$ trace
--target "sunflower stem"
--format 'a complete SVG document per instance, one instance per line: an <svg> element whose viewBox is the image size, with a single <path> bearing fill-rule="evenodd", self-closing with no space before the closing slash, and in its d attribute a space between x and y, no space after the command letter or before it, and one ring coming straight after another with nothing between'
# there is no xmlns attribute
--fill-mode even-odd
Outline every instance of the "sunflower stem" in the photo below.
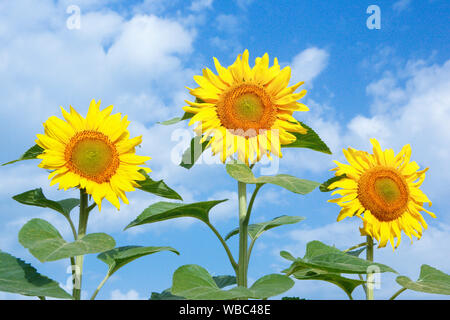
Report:
<svg viewBox="0 0 450 320"><path fill-rule="evenodd" d="M393 300L403 292L407 290L406 288L402 288L396 292L389 300Z"/></svg>
<svg viewBox="0 0 450 320"><path fill-rule="evenodd" d="M103 286L109 278L111 275L110 271L109 269L106 275L94 292L91 297L90 300L95 300L96 297L98 293Z"/></svg>
<svg viewBox="0 0 450 320"><path fill-rule="evenodd" d="M239 256L238 265L237 282L238 286L247 287L247 264L248 260L247 256L248 244L248 227L247 210L246 187L246 183L240 182L238 180L238 189L239 211Z"/></svg>
<svg viewBox="0 0 450 320"><path fill-rule="evenodd" d="M80 189L80 210L78 231L77 238L78 240L86 234L87 225L89 213L88 202L88 195L85 189ZM75 263L75 282L73 288L73 295L76 300L81 300L82 274L83 264L84 260L84 256L77 256Z"/></svg>
<svg viewBox="0 0 450 320"><path fill-rule="evenodd" d="M367 273L366 284L367 282L366 289L366 300L374 300L374 277L373 273ZM366 236L367 241L366 256L366 260L372 262L374 261L373 256L374 252L373 251L374 244L373 243L373 238L369 235Z"/></svg>
<svg viewBox="0 0 450 320"><path fill-rule="evenodd" d="M358 244L349 248L345 250L342 251L345 253L349 252L351 251L362 247L367 245L367 242L363 242L363 243Z"/></svg>

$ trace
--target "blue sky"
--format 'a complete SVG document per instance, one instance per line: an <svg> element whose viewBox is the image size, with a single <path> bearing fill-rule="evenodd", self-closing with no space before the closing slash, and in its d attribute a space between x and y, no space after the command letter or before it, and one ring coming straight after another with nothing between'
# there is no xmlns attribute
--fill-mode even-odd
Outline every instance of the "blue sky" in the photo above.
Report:
<svg viewBox="0 0 450 320"><path fill-rule="evenodd" d="M236 183L226 174L223 165L207 164L207 159L188 171L173 163L184 144L175 136L181 132L193 135L186 122L169 128L156 123L181 114L184 102L189 96L185 86L194 87L193 75L201 73L202 67L213 68L213 55L224 65L230 65L244 49L249 49L251 61L265 53L292 67L292 82L304 80L308 93L304 99L311 111L295 115L316 130L333 151L332 156L301 150L287 150L280 161L279 172L318 181L328 179L334 160L343 160L341 149L350 146L370 151L369 138L376 137L383 147L399 151L404 144L411 143L414 161L430 169L422 188L432 201L437 219L425 217L429 225L421 240L412 244L405 238L395 254L390 247L375 250L375 259L416 280L423 262L450 274L450 260L446 244L450 235L449 201L447 194L450 130L450 79L449 2L442 0L359 1L345 6L343 1L310 2L237 0L233 1L202 0L184 1L89 1L82 0L38 1L0 1L0 96L2 103L0 110L1 163L14 159L34 143L35 135L43 131L42 123L51 115L60 116L59 106L73 106L85 115L91 98L101 99L104 107L114 104L114 111L129 115L131 135L143 135L144 141L139 153L153 157L148 163L154 179L163 179L189 202L230 198L212 212L212 219L221 233L225 234L237 225ZM110 204L92 214L88 231L110 233L119 245L171 245L182 254L160 253L135 261L115 274L98 295L99 299L147 299L152 291L162 291L171 285L171 275L181 264L198 263L214 274L233 274L221 245L207 227L189 218L134 228L124 232L123 228L149 205L162 199L137 191L129 194L130 204L117 212ZM362 241L357 218L337 223L338 206L326 202L330 195L316 191L306 196L298 196L280 188L264 186L255 204L253 222L261 222L283 214L306 216L306 220L296 225L283 227L268 232L256 243L249 271L250 282L266 274L280 271L288 265L279 255L279 250L288 250L303 257L306 242L317 239L344 249ZM25 207L13 201L10 196L41 186L48 198L57 199L77 196L77 191L63 192L49 186L46 172L37 167L37 160L0 168L0 248L31 263L42 273L66 284L68 261L41 264L17 242L17 233L25 222L34 217L47 218L69 239L70 231L61 217L44 209ZM298 282L286 295L317 299L346 299L345 294L331 285L308 281ZM92 254L86 258L85 288L89 296L106 273L106 267ZM389 298L398 288L393 275L383 275L381 288L374 293L377 298ZM368 5L377 4L381 11L381 30L369 30L366 25ZM76 4L81 10L81 29L68 29L66 8ZM406 291L400 298L444 298ZM22 296L0 293L0 299L16 299ZM237 241L229 240L236 255ZM363 298L362 290L357 288L356 298Z"/></svg>

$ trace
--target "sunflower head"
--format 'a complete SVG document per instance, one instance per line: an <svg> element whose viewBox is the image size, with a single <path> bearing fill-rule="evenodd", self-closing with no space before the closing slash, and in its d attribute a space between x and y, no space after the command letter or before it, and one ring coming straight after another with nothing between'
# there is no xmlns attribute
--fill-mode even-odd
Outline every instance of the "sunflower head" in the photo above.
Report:
<svg viewBox="0 0 450 320"><path fill-rule="evenodd" d="M92 100L86 118L81 117L71 106L69 113L61 107L64 120L53 116L48 119L44 124L45 133L37 135L36 143L45 150L37 157L42 160L38 167L52 170L49 176L51 180L50 186L59 183L59 189L65 190L75 187L83 189L90 194L101 210L101 202L104 197L119 209L120 208L119 197L124 203L128 203L125 191L134 191L138 185L136 181L145 180L144 176L138 172L141 168L148 173L151 169L138 167L151 158L135 155L135 147L143 141L141 136L130 139L127 128L129 124L126 116L122 118L120 113L111 115L113 105L100 111L100 101Z"/></svg>
<svg viewBox="0 0 450 320"><path fill-rule="evenodd" d="M410 161L411 151L410 145L405 145L397 156L392 149L382 150L377 140L372 138L373 154L349 148L343 151L349 165L334 161L338 165L334 169L336 176L345 175L343 179L337 181L329 185L329 189L340 188L331 194L338 194L343 197L330 200L328 202L334 202L342 207L337 221L356 215L361 218L364 226L360 230L362 235L368 235L378 240L379 247L385 247L389 240L394 250L401 242L401 230L412 239L412 234L420 239L422 235L422 228L426 229L427 225L420 212L424 211L436 218L434 214L423 207L424 203L428 203L431 207L431 202L425 194L419 189L425 178L425 173L429 168L421 170L416 162ZM394 243L395 237L398 240Z"/></svg>
<svg viewBox="0 0 450 320"><path fill-rule="evenodd" d="M189 105L182 108L188 113L194 114L188 125L198 123L195 132L199 135L203 135L202 142L211 137L209 144L214 155L219 154L223 163L236 152L239 160L248 164L258 162L265 153L270 159L272 154L281 157L281 145L294 142L297 138L291 133L298 133L305 134L307 130L292 116L294 111L308 111L307 107L298 101L306 94L306 90L294 93L303 82L288 87L291 74L290 66L281 70L275 57L273 66L269 67L269 57L267 53L262 57L256 58L254 67L250 68L248 49L243 54L238 56L234 63L227 68L222 67L218 60L214 58L217 75L207 68L203 69L203 75L193 76L199 87L192 89L188 88L191 94L197 98L197 102L185 101Z"/></svg>

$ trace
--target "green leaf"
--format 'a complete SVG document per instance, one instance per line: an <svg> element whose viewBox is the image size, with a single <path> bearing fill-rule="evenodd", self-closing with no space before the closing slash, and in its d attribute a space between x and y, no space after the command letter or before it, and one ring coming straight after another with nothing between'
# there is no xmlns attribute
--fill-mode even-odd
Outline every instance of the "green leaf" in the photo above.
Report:
<svg viewBox="0 0 450 320"><path fill-rule="evenodd" d="M249 296L249 298L262 299L266 299L272 296L275 296L285 292L293 287L295 283L289 277L279 274L270 274L264 276L256 281L249 289L252 291L252 296Z"/></svg>
<svg viewBox="0 0 450 320"><path fill-rule="evenodd" d="M186 300L184 297L173 295L170 290L172 290L169 288L160 293L154 292L151 293L151 297L150 300Z"/></svg>
<svg viewBox="0 0 450 320"><path fill-rule="evenodd" d="M182 121L185 120L192 118L194 115L195 114L185 112L182 117L176 117L169 120L163 121L157 123L164 125L172 125Z"/></svg>
<svg viewBox="0 0 450 320"><path fill-rule="evenodd" d="M316 269L333 273L363 274L367 274L368 267L378 267L380 272L392 272L396 273L396 271L385 265L365 260L345 253L336 248L324 244L319 241L312 241L307 244L306 253L304 257L295 259L289 269L284 271L289 275L294 273L299 270L303 270L306 268ZM282 256L291 255L287 252L283 252Z"/></svg>
<svg viewBox="0 0 450 320"><path fill-rule="evenodd" d="M70 212L80 203L79 199L71 198L59 201L55 201L47 199L44 195L41 188L31 190L18 195L11 197L20 203L27 205L48 208L52 209L62 214L69 219L70 216Z"/></svg>
<svg viewBox="0 0 450 320"><path fill-rule="evenodd" d="M223 288L231 285L235 285L237 282L237 280L235 276L227 275L223 275L219 276L213 276L213 279L216 284L219 288Z"/></svg>
<svg viewBox="0 0 450 320"><path fill-rule="evenodd" d="M223 200L200 202L188 204L165 202L158 202L151 205L140 214L136 219L126 226L124 230L135 226L182 217L191 217L196 218L206 223L209 223L209 211L218 204L227 200L228 199Z"/></svg>
<svg viewBox="0 0 450 320"><path fill-rule="evenodd" d="M282 147L287 148L306 148L328 154L333 154L328 147L321 139L316 132L304 123L299 121L300 124L307 130L307 134L302 134L295 132L289 132L296 136L296 140L290 144L282 145Z"/></svg>
<svg viewBox="0 0 450 320"><path fill-rule="evenodd" d="M208 144L211 138L207 138L203 143L200 143L202 136L196 136L191 140L190 147L186 149L182 156L182 159L180 165L181 166L187 169L191 169L194 165L195 163L207 147Z"/></svg>
<svg viewBox="0 0 450 320"><path fill-rule="evenodd" d="M282 293L290 289L295 283L287 276L276 274L267 275L259 279L249 288L237 287L227 290L220 289L208 271L197 265L184 265L177 269L173 276L172 294L185 297L188 299L203 300L218 300L241 299L246 299L250 298L257 299L265 299Z"/></svg>
<svg viewBox="0 0 450 320"><path fill-rule="evenodd" d="M26 160L36 159L38 155L42 154L44 150L43 148L36 144L25 152L21 157L15 160L2 164L2 166L3 166L14 163L19 161Z"/></svg>
<svg viewBox="0 0 450 320"><path fill-rule="evenodd" d="M307 268L308 269L299 270L293 273L293 277L299 280L319 280L328 282L334 284L340 288L350 297L355 288L365 283L365 281L354 279L347 278L342 276L338 273L334 273L320 270Z"/></svg>
<svg viewBox="0 0 450 320"><path fill-rule="evenodd" d="M105 263L109 266L108 274L111 275L113 274L122 267L127 264L138 258L155 253L163 251L170 251L175 253L179 255L178 251L171 247L153 247L131 246L123 246L107 251L103 252L96 257Z"/></svg>
<svg viewBox="0 0 450 320"><path fill-rule="evenodd" d="M147 178L143 181L136 181L139 185L138 189L147 192L166 198L171 199L179 200L183 200L181 196L176 192L165 184L164 180L155 181L150 178L145 171L142 169L138 171Z"/></svg>
<svg viewBox="0 0 450 320"><path fill-rule="evenodd" d="M323 183L321 184L319 188L321 192L329 192L336 189L338 188L329 189L329 187L331 184L344 178L346 178L346 174L344 174L342 175L336 176L329 179Z"/></svg>
<svg viewBox="0 0 450 320"><path fill-rule="evenodd" d="M59 260L66 258L105 251L114 248L115 242L112 237L104 233L95 233L86 235L73 242L66 242L55 228L48 222L42 219L35 219L28 221L19 232L19 241L25 248L29 249L30 253L42 262Z"/></svg>
<svg viewBox="0 0 450 320"><path fill-rule="evenodd" d="M405 288L410 290L428 293L437 294L450 295L450 275L443 272L428 265L422 265L420 274L419 279L415 282L409 278L405 276L398 276L395 281Z"/></svg>
<svg viewBox="0 0 450 320"><path fill-rule="evenodd" d="M41 296L65 299L73 299L73 297L61 288L57 282L46 277L38 273L34 267L20 259L0 250L0 291L8 292L30 296Z"/></svg>
<svg viewBox="0 0 450 320"><path fill-rule="evenodd" d="M366 250L366 246L363 247L358 249L354 249L356 250L346 252L347 254L357 257L359 257L361 253L365 250Z"/></svg>
<svg viewBox="0 0 450 320"><path fill-rule="evenodd" d="M295 193L304 195L309 193L321 184L310 180L300 179L290 175L284 174L279 174L275 176L262 176L256 179L251 169L247 165L239 163L228 163L226 166L227 173L232 177L237 180L249 184L262 184L267 183L277 185Z"/></svg>
<svg viewBox="0 0 450 320"><path fill-rule="evenodd" d="M186 298L179 296L173 295L171 292L171 288L165 289L162 293L152 292L150 300L186 300ZM212 276L213 280L219 288L223 288L231 285L235 285L236 283L236 278L235 276L227 275L222 275L220 276Z"/></svg>
<svg viewBox="0 0 450 320"><path fill-rule="evenodd" d="M305 219L304 217L296 216L291 216L283 215L275 218L270 221L256 224L252 224L248 225L248 233L252 240L256 239L264 232L273 228L284 225L289 224L294 224L299 222ZM239 233L239 228L236 228L226 235L225 240L226 240Z"/></svg>

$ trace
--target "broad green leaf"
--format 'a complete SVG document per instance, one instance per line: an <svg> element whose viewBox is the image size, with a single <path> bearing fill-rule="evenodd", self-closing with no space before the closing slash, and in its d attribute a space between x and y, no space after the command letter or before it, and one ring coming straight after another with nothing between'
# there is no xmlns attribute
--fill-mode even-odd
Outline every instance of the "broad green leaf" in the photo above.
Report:
<svg viewBox="0 0 450 320"><path fill-rule="evenodd" d="M346 178L346 175L344 174L342 175L336 176L331 178L324 182L319 186L320 191L323 192L329 192L336 189L337 188L329 189L329 187L331 184L344 178Z"/></svg>
<svg viewBox="0 0 450 320"><path fill-rule="evenodd" d="M252 293L252 296L249 296L249 298L261 299L265 299L283 293L292 288L295 283L289 277L279 274L270 274L264 276L256 281L249 289Z"/></svg>
<svg viewBox="0 0 450 320"><path fill-rule="evenodd" d="M410 290L428 293L433 294L437 294L450 295L450 275L443 272L428 265L422 265L420 274L419 279L415 282L409 278L405 276L398 276L395 281L405 288Z"/></svg>
<svg viewBox="0 0 450 320"><path fill-rule="evenodd" d="M69 219L70 216L70 212L80 203L79 199L71 198L59 201L55 201L47 199L44 195L41 188L31 190L18 195L11 197L20 203L27 205L48 208L52 209L62 214Z"/></svg>
<svg viewBox="0 0 450 320"><path fill-rule="evenodd" d="M73 299L73 297L61 288L57 282L46 277L38 273L34 267L20 259L0 250L0 291L8 292L30 296L41 296L65 299Z"/></svg>
<svg viewBox="0 0 450 320"><path fill-rule="evenodd" d="M190 147L186 149L182 156L182 159L180 165L181 166L187 169L191 169L194 165L195 163L201 155L207 148L207 146L211 138L207 138L203 143L200 143L202 136L196 136L191 140Z"/></svg>
<svg viewBox="0 0 450 320"><path fill-rule="evenodd" d="M174 295L171 293L171 289L169 288L160 293L154 292L151 293L151 297L150 300L187 300L183 297Z"/></svg>
<svg viewBox="0 0 450 320"><path fill-rule="evenodd" d="M371 267L378 267L380 272L392 272L396 273L396 271L385 265L365 260L345 253L336 248L324 244L319 241L312 241L307 244L306 253L304 257L295 259L289 269L285 270L288 275L292 274L299 270L303 270L306 268L310 268L335 273L362 274L367 274L368 268ZM291 255L285 252L282 252L282 256Z"/></svg>
<svg viewBox="0 0 450 320"><path fill-rule="evenodd" d="M235 285L237 282L236 278L235 276L227 275L223 275L219 276L213 276L213 279L216 284L219 288L224 288L231 285Z"/></svg>
<svg viewBox="0 0 450 320"><path fill-rule="evenodd" d="M209 212L213 207L222 202L227 201L225 200L212 201L200 202L188 204L165 202L158 202L151 205L146 209L133 221L124 228L126 229L139 225L151 223L182 217L191 217L196 218L206 223L209 223Z"/></svg>
<svg viewBox="0 0 450 320"><path fill-rule="evenodd" d="M328 282L333 284L339 287L350 297L355 288L365 283L365 281L354 279L344 277L339 274L320 270L307 268L308 269L299 270L293 273L293 277L299 280L319 280Z"/></svg>
<svg viewBox="0 0 450 320"><path fill-rule="evenodd" d="M181 196L176 192L165 184L164 180L155 181L150 178L145 171L142 169L138 171L147 178L143 181L136 181L139 185L138 189L147 192L166 198L171 199L179 200L183 200Z"/></svg>
<svg viewBox="0 0 450 320"><path fill-rule="evenodd" d="M163 251L170 251L175 253L179 255L178 251L171 247L153 247L131 246L123 246L107 251L103 252L96 257L105 263L109 266L108 274L111 275L113 274L122 267L127 264L138 258L155 253Z"/></svg>
<svg viewBox="0 0 450 320"><path fill-rule="evenodd" d="M73 242L66 242L62 237L55 227L45 220L36 218L29 221L25 224L19 232L19 241L25 248L29 249L30 253L42 262L59 260L66 258L105 251L114 248L115 242L112 237L104 233L98 233L88 234L80 238Z"/></svg>
<svg viewBox="0 0 450 320"><path fill-rule="evenodd" d="M152 292L150 300L186 300L186 298L180 296L176 296L171 293L171 289L169 288L160 293ZM212 277L214 281L219 288L223 288L231 285L235 285L236 283L236 277L234 276L227 275L224 275L220 276L214 276Z"/></svg>
<svg viewBox="0 0 450 320"><path fill-rule="evenodd" d="M290 289L295 283L287 276L276 274L267 275L257 280L250 288L238 287L234 287L228 290L223 290L219 288L214 280L207 270L197 265L184 265L176 270L173 276L172 294L185 297L188 299L203 300L218 300L241 299L265 299L282 293Z"/></svg>
<svg viewBox="0 0 450 320"><path fill-rule="evenodd" d="M176 117L169 120L163 121L157 123L164 125L172 125L182 121L185 120L192 118L194 115L195 114L185 112L182 117Z"/></svg>
<svg viewBox="0 0 450 320"><path fill-rule="evenodd" d="M26 160L36 159L38 155L42 154L44 150L43 148L36 144L25 152L21 157L15 160L2 164L2 166L14 163L19 161Z"/></svg>
<svg viewBox="0 0 450 320"><path fill-rule="evenodd" d="M300 122L301 125L307 130L307 134L302 134L295 132L289 132L296 136L296 140L290 144L282 145L282 147L287 148L306 148L321 152L328 154L333 154L328 147L321 139L316 132L304 123Z"/></svg>
<svg viewBox="0 0 450 320"><path fill-rule="evenodd" d="M346 252L347 254L357 257L359 257L362 252L366 250L366 246L362 247L361 248Z"/></svg>
<svg viewBox="0 0 450 320"><path fill-rule="evenodd" d="M237 180L249 184L262 184L267 183L277 185L295 193L304 195L309 193L321 184L310 180L300 179L290 175L284 174L280 174L273 176L262 176L256 179L251 169L247 165L238 163L228 163L226 166L227 173L232 177Z"/></svg>
<svg viewBox="0 0 450 320"><path fill-rule="evenodd" d="M273 228L284 225L289 224L294 224L299 222L305 219L304 217L296 216L290 216L282 215L284 216L277 217L270 221L256 224L252 224L248 225L248 233L252 240L256 239L264 232ZM225 240L226 240L239 233L239 228L236 228L226 235Z"/></svg>

